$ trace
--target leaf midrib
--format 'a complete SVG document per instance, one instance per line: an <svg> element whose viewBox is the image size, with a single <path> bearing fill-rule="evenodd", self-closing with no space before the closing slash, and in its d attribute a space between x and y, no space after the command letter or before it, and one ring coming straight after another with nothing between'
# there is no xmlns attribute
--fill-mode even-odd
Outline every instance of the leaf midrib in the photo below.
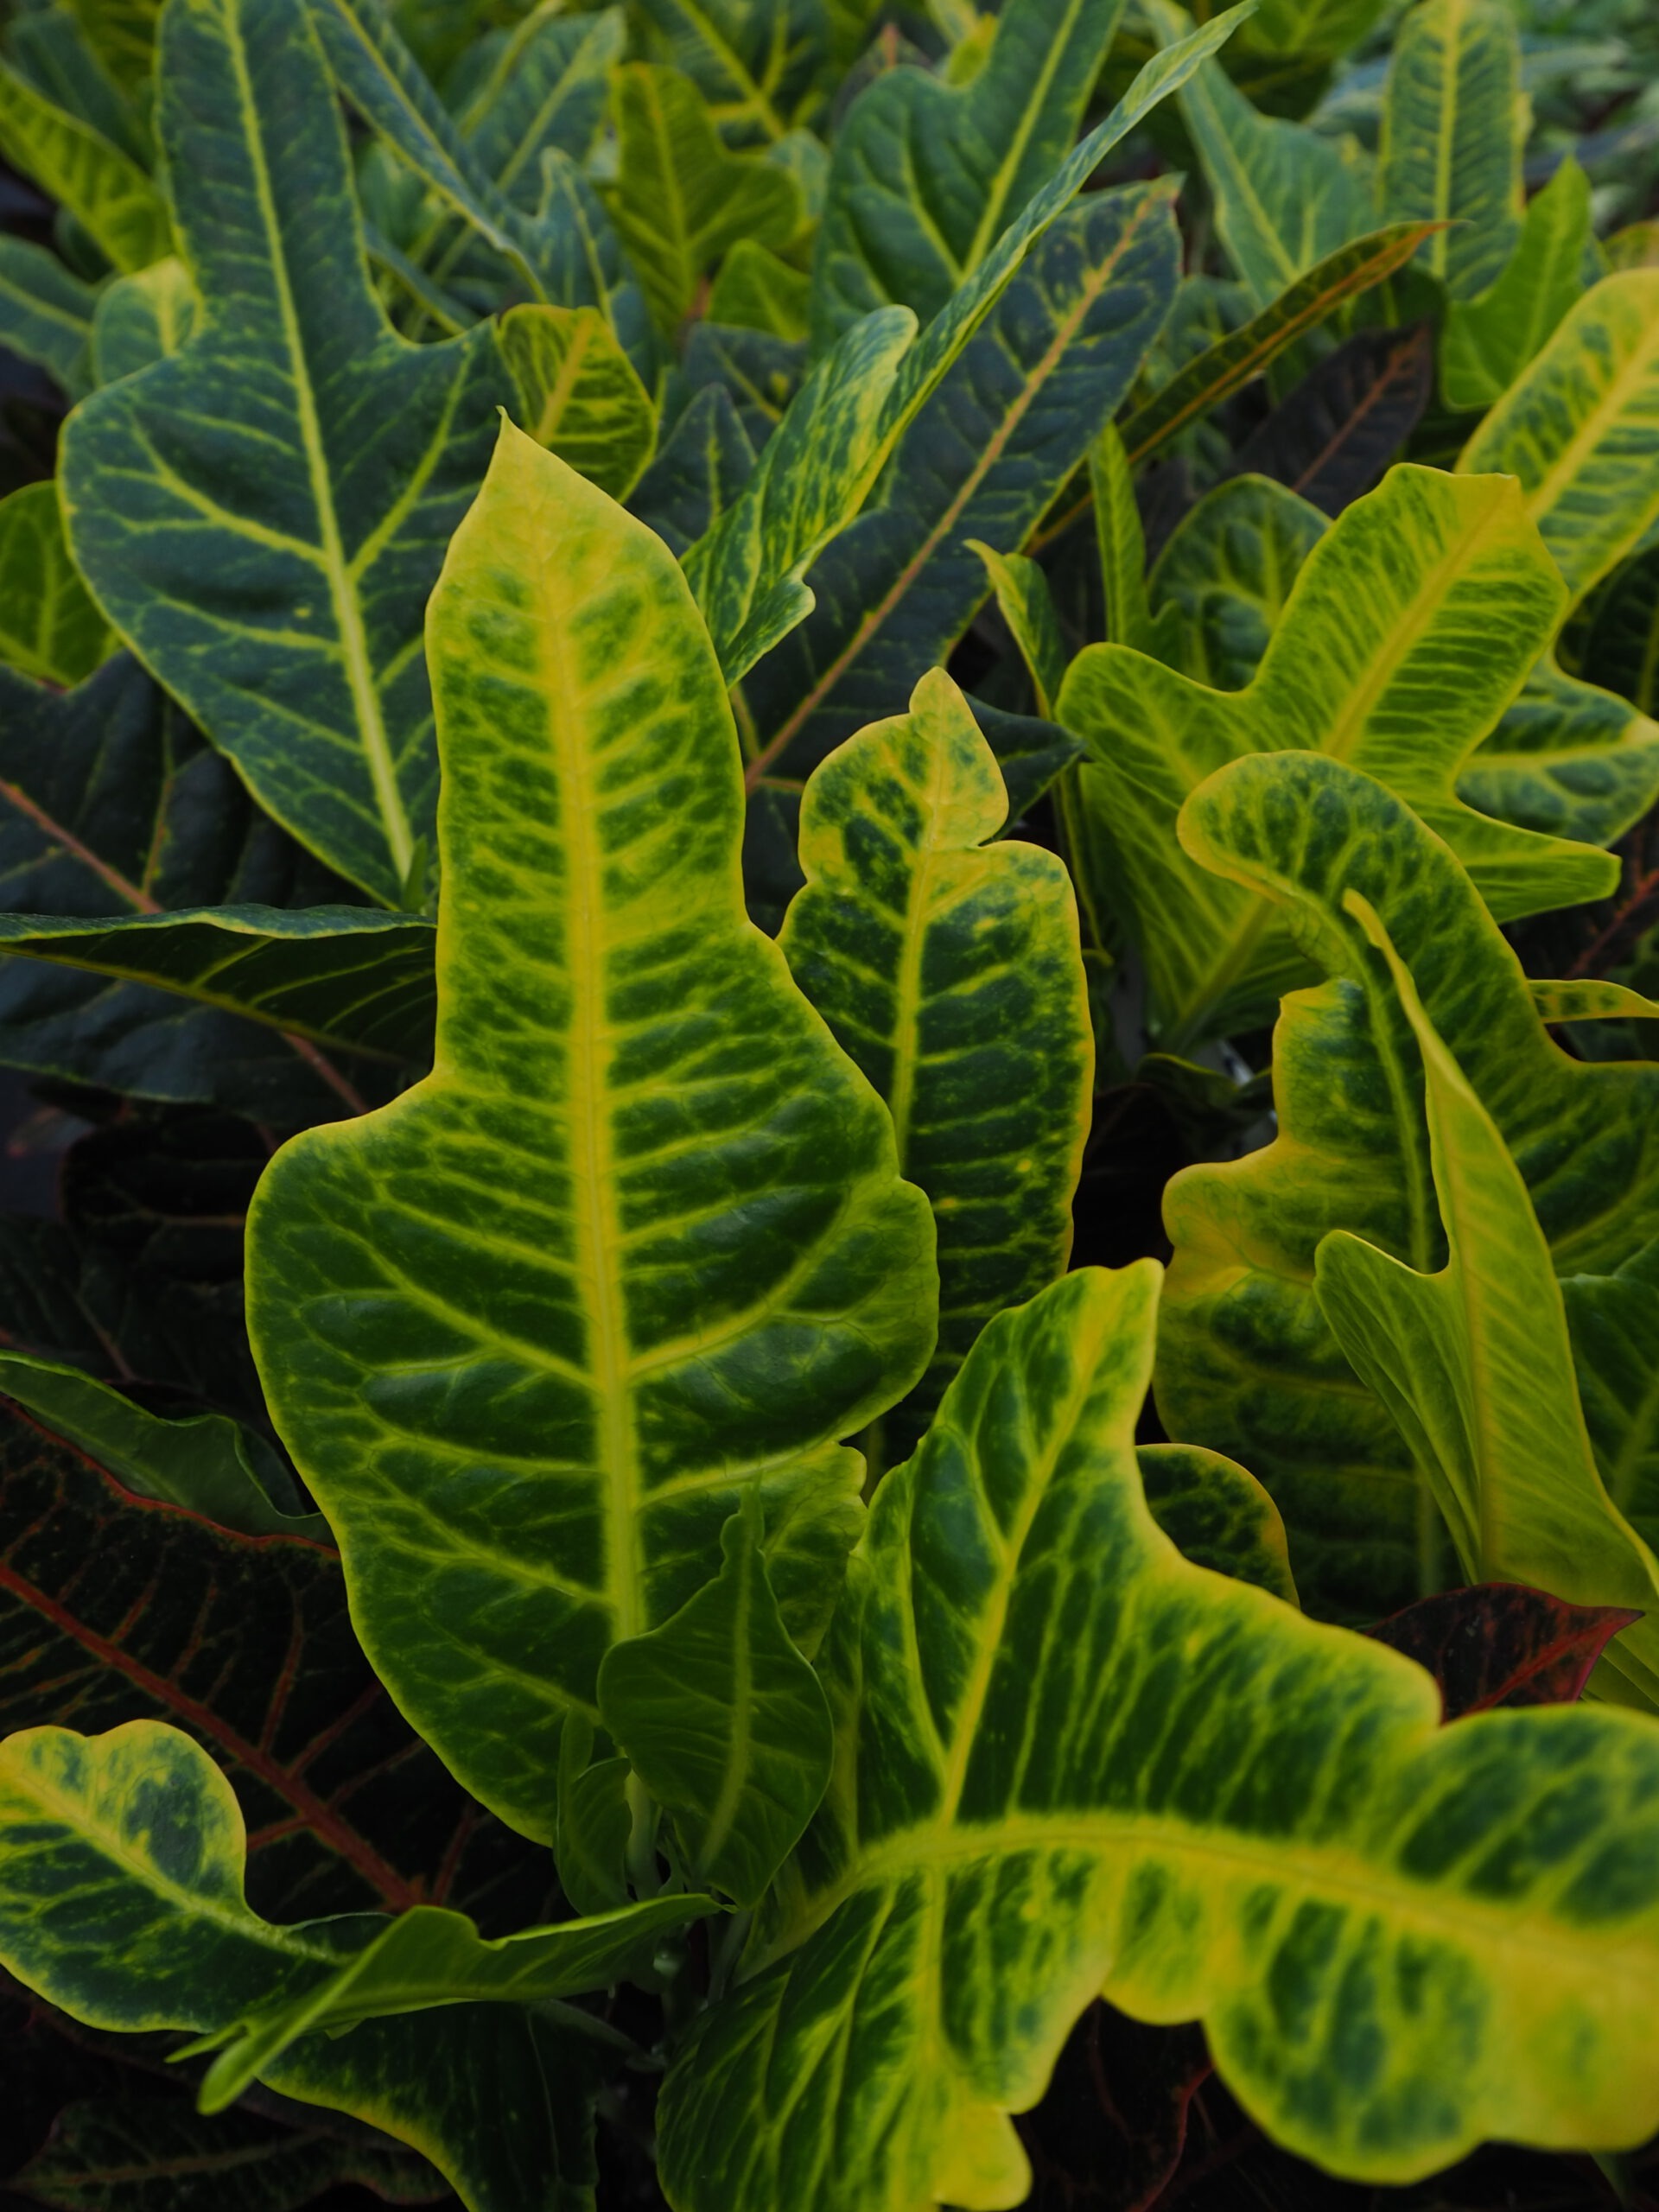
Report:
<svg viewBox="0 0 1659 2212"><path fill-rule="evenodd" d="M376 687L360 606L356 599L345 553L309 371L299 329L284 243L275 203L240 18L227 13L225 33L242 111L243 127L275 285L309 483L316 509L324 572L339 629L342 656L372 787L395 874L401 884L407 879L414 856L414 837L400 791Z"/></svg>
<svg viewBox="0 0 1659 2212"><path fill-rule="evenodd" d="M962 264L964 275L976 269L1006 225L1005 210L1008 192L1031 138L1078 16L1087 0L1067 0L1064 14L1051 35L1048 53L1002 159L992 177L980 219ZM983 105L989 92L996 58L994 50L985 68L968 92L968 99L976 107ZM998 36L1005 35L1000 21Z"/></svg>

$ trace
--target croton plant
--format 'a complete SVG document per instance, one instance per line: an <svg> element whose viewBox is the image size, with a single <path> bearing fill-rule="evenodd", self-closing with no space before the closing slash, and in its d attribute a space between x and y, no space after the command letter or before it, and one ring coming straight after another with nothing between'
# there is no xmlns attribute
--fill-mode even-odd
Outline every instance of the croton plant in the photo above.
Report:
<svg viewBox="0 0 1659 2212"><path fill-rule="evenodd" d="M1172 0L16 0L0 53L0 1047L14 1124L0 1263L0 2139L13 2202L118 2212L458 2201L475 2212L999 2212L999 2208L1646 2202L1659 2082L1659 40L1641 0L1271 0L1191 16Z"/></svg>

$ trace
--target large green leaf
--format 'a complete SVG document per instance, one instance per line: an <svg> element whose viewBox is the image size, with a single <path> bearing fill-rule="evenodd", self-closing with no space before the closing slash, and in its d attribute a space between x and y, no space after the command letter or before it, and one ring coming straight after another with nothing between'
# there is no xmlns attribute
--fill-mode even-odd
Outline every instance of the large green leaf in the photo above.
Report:
<svg viewBox="0 0 1659 2212"><path fill-rule="evenodd" d="M92 127L51 101L8 64L0 60L0 151L77 219L117 270L138 270L172 251L167 205L152 182L132 160Z"/></svg>
<svg viewBox="0 0 1659 2212"><path fill-rule="evenodd" d="M914 2212L942 2202L990 2209L1020 2203L1032 2178L1008 2116L1038 2100L1070 2024L1096 1992L1139 2018L1201 2021L1227 2087L1278 2142L1337 2172L1395 2183L1433 2171L1490 2133L1545 2145L1636 2143L1659 2121L1659 2093L1641 2031L1659 1939L1659 1737L1632 1714L1584 1708L1484 1714L1446 1730L1432 1679L1385 1647L1310 1622L1267 1593L1191 1567L1156 1530L1141 1497L1131 1440L1151 1358L1158 1271L1146 1262L1116 1275L1082 1270L987 1329L918 1455L878 1492L827 1675L842 1733L837 1780L768 1925L753 1975L700 2019L671 2071L660 2110L662 2177L677 2212Z"/></svg>
<svg viewBox="0 0 1659 2212"><path fill-rule="evenodd" d="M1463 471L1504 471L1519 478L1527 504L1576 601L1634 547L1659 512L1659 268L1619 271L1595 284L1565 317L1539 355L1476 430L1457 463Z"/></svg>
<svg viewBox="0 0 1659 2212"><path fill-rule="evenodd" d="M551 147L579 162L585 159L604 120L611 70L626 45L623 11L615 6L575 16L556 13L563 0L543 0L505 42L489 79L468 103L462 119L474 151L499 188L515 204L533 211L541 193L541 156Z"/></svg>
<svg viewBox="0 0 1659 2212"><path fill-rule="evenodd" d="M739 862L742 797L736 738L719 671L680 571L658 538L509 425L481 495L455 537L429 620L444 747L436 1069L384 1112L291 1143L266 1171L250 1220L250 1325L275 1421L340 1541L364 1643L401 1705L475 1793L529 1833L551 1836L559 1728L570 1711L594 1718L595 1673L607 1645L664 1621L717 1569L720 1529L751 1484L762 1486L772 1579L797 1640L823 1624L856 1519L857 1459L835 1444L901 1395L924 1367L935 1333L933 1234L923 1194L899 1180L887 1115L790 981L782 957L744 919Z"/></svg>
<svg viewBox="0 0 1659 2212"><path fill-rule="evenodd" d="M1428 1276L1348 1232L1336 1231L1319 1246L1314 1286L1320 1306L1350 1362L1389 1410L1430 1485L1469 1582L1516 1582L1579 1605L1631 1607L1645 1616L1611 1643L1606 1658L1653 1704L1659 1688L1659 1561L1614 1504L1601 1479L1579 1402L1564 1300L1525 1185L1492 1121L1425 1014L1413 982L1370 905L1352 892L1344 904L1384 957L1421 1058L1431 1165L1448 1255L1444 1268Z"/></svg>
<svg viewBox="0 0 1659 2212"><path fill-rule="evenodd" d="M660 64L626 63L614 78L619 168L610 200L615 221L654 315L664 331L672 334L690 308L698 283L724 251L742 237L781 245L798 230L803 215L798 187L785 168L760 156L727 152L696 86L677 70Z"/></svg>
<svg viewBox="0 0 1659 2212"><path fill-rule="evenodd" d="M1446 1258L1422 1103L1421 1055L1384 964L1342 899L1352 889L1375 909L1414 980L1427 1015L1514 1156L1560 1274L1611 1274L1659 1233L1644 1135L1659 1113L1659 1067L1572 1059L1547 1034L1529 982L1453 855L1380 784L1332 760L1298 753L1240 761L1211 779L1186 805L1181 838L1205 866L1287 906L1327 982L1286 999L1274 1039L1275 1141L1239 1160L1186 1168L1166 1188L1164 1220L1175 1251L1160 1330L1157 1402L1168 1433L1230 1453L1266 1482L1287 1521L1299 1587L1312 1610L1370 1620L1441 1586L1457 1568L1437 1513L1385 1408L1356 1376L1321 1314L1312 1287L1316 1252L1328 1232L1345 1229L1424 1274Z"/></svg>
<svg viewBox="0 0 1659 2212"><path fill-rule="evenodd" d="M695 1884L719 1890L743 1907L755 1906L816 1810L830 1778L834 1751L831 1718L818 1678L788 1637L766 1574L753 1493L723 1529L721 1571L662 1627L610 1647L599 1673L599 1704L606 1728L652 1799L671 1813L683 1861Z"/></svg>
<svg viewBox="0 0 1659 2212"><path fill-rule="evenodd" d="M1192 1563L1261 1586L1294 1606L1300 1602L1290 1566L1287 1541L1282 1521L1267 1491L1249 1471L1223 1455L1192 1445L1165 1443L1136 1446L1136 1463L1147 1508L1160 1529Z"/></svg>
<svg viewBox="0 0 1659 2212"><path fill-rule="evenodd" d="M997 764L957 687L938 669L918 683L907 715L874 724L844 742L813 772L801 805L799 854L807 884L790 905L779 941L797 981L886 1102L894 1123L900 1172L927 1192L938 1229L939 1338L931 1363L907 1399L883 1419L871 1453L878 1467L906 1458L982 1327L998 1310L1024 1301L1064 1270L1071 1243L1071 1205L1089 1126L1094 1052L1075 901L1064 863L1032 844L1000 839L1008 805Z"/></svg>
<svg viewBox="0 0 1659 2212"><path fill-rule="evenodd" d="M1214 199L1217 231L1230 258L1259 308L1267 309L1318 264L1359 238L1375 225L1370 186L1351 142L1338 142L1305 125L1260 114L1216 62L1192 73L1181 92L1181 110ZM1185 11L1172 0L1147 0L1148 18L1167 49L1191 27Z"/></svg>
<svg viewBox="0 0 1659 2212"><path fill-rule="evenodd" d="M864 314L890 303L909 307L925 324L982 265L1006 228L1050 178L1070 150L1096 78L1122 11L1123 0L1011 0L998 17L990 55L968 84L957 86L912 67L887 71L859 98L836 139L823 220L816 251L811 315L814 340L823 351Z"/></svg>
<svg viewBox="0 0 1659 2212"><path fill-rule="evenodd" d="M482 474L499 407L514 393L487 327L447 344L414 347L394 336L369 285L340 116L322 57L299 0L179 0L162 24L161 114L183 257L202 299L201 321L178 353L98 392L78 410L64 434L63 488L73 550L105 612L238 767L265 806L333 865L388 903L399 901L432 822L437 772L419 625L446 540Z"/></svg>
<svg viewBox="0 0 1659 2212"><path fill-rule="evenodd" d="M802 579L814 558L858 512L905 432L951 369L1036 244L1109 153L1231 35L1248 3L1243 1L1143 67L1114 111L1078 145L912 345L914 315L901 307L879 309L849 327L804 384L742 495L687 556L687 569L728 683L735 683L811 610L815 600Z"/></svg>
<svg viewBox="0 0 1659 2212"><path fill-rule="evenodd" d="M1422 0L1404 18L1393 48L1384 107L1377 180L1378 208L1390 220L1421 219L1445 225L1421 250L1423 261L1455 301L1478 295L1499 275L1516 243L1522 214L1521 154L1529 118L1520 91L1518 37L1514 12L1501 0Z"/></svg>
<svg viewBox="0 0 1659 2212"><path fill-rule="evenodd" d="M170 256L144 270L111 282L99 295L92 323L92 365L95 381L101 385L137 371L180 350L195 327L199 304L188 271L176 257Z"/></svg>
<svg viewBox="0 0 1659 2212"><path fill-rule="evenodd" d="M97 292L64 266L55 255L24 239L0 235L0 339L10 350L48 371L72 397L85 388Z"/></svg>
<svg viewBox="0 0 1659 2212"><path fill-rule="evenodd" d="M1090 195L1056 220L898 446L878 494L807 571L813 613L746 681L743 696L755 741L748 771L752 787L769 769L799 777L864 722L900 709L925 671L948 659L985 594L985 576L971 538L1012 553L1037 524L1129 385L1174 296L1179 245L1167 187L1156 183Z"/></svg>
<svg viewBox="0 0 1659 2212"><path fill-rule="evenodd" d="M91 599L68 555L56 484L49 482L23 486L0 502L0 658L25 674L66 688L80 682L108 655L117 642Z"/></svg>
<svg viewBox="0 0 1659 2212"><path fill-rule="evenodd" d="M1529 204L1516 247L1497 278L1475 298L1452 300L1448 310L1440 353L1441 391L1447 405L1457 409L1485 409L1500 397L1530 362L1583 293L1587 257L1592 248L1591 188L1588 177L1570 154Z"/></svg>
<svg viewBox="0 0 1659 2212"><path fill-rule="evenodd" d="M0 1059L41 1072L151 1098L219 1103L289 1128L363 1103L353 1084L373 1079L372 1065L332 1059L336 1046L377 1055L388 1078L394 1062L424 1058L430 1020L430 927L418 920L333 906L287 913L276 902L339 899L344 887L252 807L233 772L124 652L71 692L57 693L0 669L0 952L25 956L0 961Z"/></svg>
<svg viewBox="0 0 1659 2212"><path fill-rule="evenodd" d="M0 1745L0 1958L18 1978L77 2018L102 2030L203 2030L218 2039L257 2018L264 2079L288 2094L354 2112L423 2150L479 2212L516 2212L548 2201L559 2171L543 2098L522 2104L525 2062L509 2063L536 2032L519 2000L603 1982L640 1936L706 1910L707 1900L669 1897L598 1923L577 1922L486 1944L462 1916L420 1906L394 1923L362 1915L278 1926L251 1911L242 1895L245 1834L237 1800L218 1768L188 1737L152 1721L134 1721L95 1738L51 1727L25 1731ZM461 2043L423 2018L378 2024L365 2043L309 2043L287 2061L276 2023L309 2011L318 2025L408 2011L410 2001L462 2004ZM391 2061L426 2095L425 2106L393 2119L365 2087ZM512 2196L502 2184L509 2177L522 2188L527 2152L549 2159L531 2195ZM454 2075L436 2096L434 2074Z"/></svg>
<svg viewBox="0 0 1659 2212"><path fill-rule="evenodd" d="M1563 599L1559 579L1512 483L1402 466L1376 493L1350 506L1306 557L1257 674L1244 690L1222 694L1121 645L1089 647L1071 664L1059 715L1091 747L1078 792L1116 856L1123 899L1146 957L1160 1027L1173 1040L1262 1018L1282 989L1307 977L1306 955L1268 905L1198 868L1177 842L1175 820L1187 796L1225 761L1299 744L1376 774L1454 845L1499 918L1606 894L1616 877L1611 855L1478 816L1456 793L1458 771L1519 690L1529 668L1554 634Z"/></svg>
<svg viewBox="0 0 1659 2212"><path fill-rule="evenodd" d="M1458 795L1476 809L1523 828L1603 845L1611 844L1645 814L1659 795L1659 725L1626 698L1563 672L1552 652L1540 662L1493 733L1466 761L1458 777Z"/></svg>

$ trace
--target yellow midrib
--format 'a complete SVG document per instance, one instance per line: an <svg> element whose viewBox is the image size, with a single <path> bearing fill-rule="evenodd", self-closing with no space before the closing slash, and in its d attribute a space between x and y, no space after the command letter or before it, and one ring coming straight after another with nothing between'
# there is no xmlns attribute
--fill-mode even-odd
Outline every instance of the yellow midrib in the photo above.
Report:
<svg viewBox="0 0 1659 2212"><path fill-rule="evenodd" d="M1069 0L1065 15L1052 34L1043 67L1021 113L1016 131L991 181L982 214L961 268L964 276L976 269L1005 226L1003 213L1009 189L1040 114L1071 33L1085 0ZM966 96L970 101L995 69L995 55L993 50L983 72Z"/></svg>
<svg viewBox="0 0 1659 2212"><path fill-rule="evenodd" d="M226 26L261 216L265 228L309 480L317 512L324 571L339 630L342 655L372 787L394 870L401 883L408 876L414 855L414 837L401 794L373 676L361 611L350 582L308 369L303 351L239 22L226 15Z"/></svg>
<svg viewBox="0 0 1659 2212"><path fill-rule="evenodd" d="M1450 214L1464 14L1463 0L1446 0L1448 22L1446 46L1447 66L1444 74L1445 97L1438 111L1435 149L1433 214L1441 218ZM1441 230L1430 242L1429 264L1436 277L1444 277L1448 260L1450 232Z"/></svg>
<svg viewBox="0 0 1659 2212"><path fill-rule="evenodd" d="M590 1370L598 1413L599 1482L605 1505L607 1586L613 1603L615 1640L637 1635L645 1625L639 1601L635 1505L637 1486L626 1319L618 1263L621 1239L613 1208L614 1166L607 1077L613 1040L603 1006L604 902L598 842L599 801L582 734L580 702L574 716L566 709L571 689L550 667L543 682L557 761L561 798L569 829L569 945L571 1185L578 1273L589 1284ZM568 608L556 603L543 633L550 647L569 637ZM543 537L543 545L557 546L556 527Z"/></svg>
<svg viewBox="0 0 1659 2212"><path fill-rule="evenodd" d="M917 1025L921 1001L920 976L935 855L940 850L938 835L948 772L945 746L931 747L931 784L924 798L924 823L908 893L894 992L894 1058L888 1109L895 1133L899 1174L907 1173L909 1122L913 1107L917 1071Z"/></svg>
<svg viewBox="0 0 1659 2212"><path fill-rule="evenodd" d="M1577 474L1586 452L1599 442L1609 422L1618 417L1630 397L1652 374L1659 357L1659 321L1655 322L1607 387L1605 392L1535 488L1524 494L1527 512L1541 525L1567 486ZM1573 588L1580 595L1588 584L1582 582Z"/></svg>

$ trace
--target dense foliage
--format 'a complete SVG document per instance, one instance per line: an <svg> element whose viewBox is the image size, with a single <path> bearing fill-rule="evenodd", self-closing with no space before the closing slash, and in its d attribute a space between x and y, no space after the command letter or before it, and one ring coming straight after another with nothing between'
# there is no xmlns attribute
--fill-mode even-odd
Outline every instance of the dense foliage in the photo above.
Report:
<svg viewBox="0 0 1659 2212"><path fill-rule="evenodd" d="M125 2212L460 2201L474 2212L827 2212L1649 2202L1659 2094L1659 35L1644 0L1264 0L1224 13L1127 0L54 0L10 12L0 86L0 1056L18 1097L0 1253L0 2048L10 2202Z"/></svg>

